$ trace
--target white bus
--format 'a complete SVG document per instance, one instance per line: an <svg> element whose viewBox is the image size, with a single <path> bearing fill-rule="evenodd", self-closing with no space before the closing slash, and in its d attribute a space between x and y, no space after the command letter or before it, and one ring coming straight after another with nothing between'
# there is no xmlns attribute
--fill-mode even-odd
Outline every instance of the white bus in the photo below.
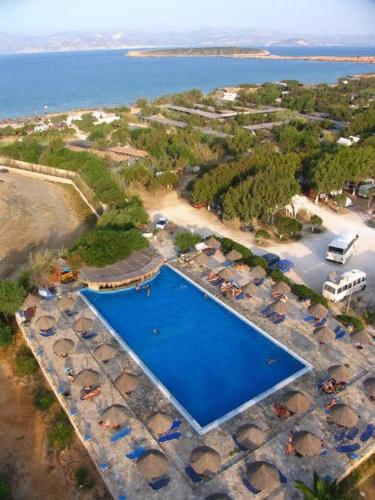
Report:
<svg viewBox="0 0 375 500"><path fill-rule="evenodd" d="M340 263L345 264L346 261L353 252L358 241L359 237L357 233L354 232L350 233L345 233L339 236L329 244L326 254L326 260L329 260Z"/></svg>
<svg viewBox="0 0 375 500"><path fill-rule="evenodd" d="M367 274L359 270L352 270L339 275L335 273L330 274L323 286L323 296L332 301L337 302L352 294L353 293L361 291L366 287L367 281Z"/></svg>

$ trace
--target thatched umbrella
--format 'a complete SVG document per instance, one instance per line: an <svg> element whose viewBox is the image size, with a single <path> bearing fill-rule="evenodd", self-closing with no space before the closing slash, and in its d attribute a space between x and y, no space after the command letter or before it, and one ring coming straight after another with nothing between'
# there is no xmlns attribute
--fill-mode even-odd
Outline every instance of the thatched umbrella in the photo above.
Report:
<svg viewBox="0 0 375 500"><path fill-rule="evenodd" d="M346 382L350 379L351 375L351 371L349 367L349 365L345 365L341 364L342 365L336 365L329 367L327 371L333 379L334 379L338 382Z"/></svg>
<svg viewBox="0 0 375 500"><path fill-rule="evenodd" d="M300 454L304 456L314 456L319 454L322 448L321 441L317 436L312 433L308 431L298 431L293 434L292 442L296 451Z"/></svg>
<svg viewBox="0 0 375 500"><path fill-rule="evenodd" d="M321 304L317 303L318 304L313 304L308 307L308 310L311 315L315 318L320 320L324 318L328 315L328 311L326 307Z"/></svg>
<svg viewBox="0 0 375 500"><path fill-rule="evenodd" d="M273 293L278 294L285 294L289 292L290 292L290 286L286 283L282 281L273 286L272 291Z"/></svg>
<svg viewBox="0 0 375 500"><path fill-rule="evenodd" d="M59 307L63 310L71 310L73 307L75 302L73 298L69 296L65 295L59 299L58 303Z"/></svg>
<svg viewBox="0 0 375 500"><path fill-rule="evenodd" d="M39 297L35 295L29 294L26 298L24 303L24 307L27 308L31 307L29 308L38 307L40 304L40 299Z"/></svg>
<svg viewBox="0 0 375 500"><path fill-rule="evenodd" d="M264 278L267 274L265 270L265 269L258 265L256 266L250 270L250 277L253 279L260 279Z"/></svg>
<svg viewBox="0 0 375 500"><path fill-rule="evenodd" d="M316 340L323 343L332 341L336 338L332 330L327 326L323 326L318 328L314 329L314 336Z"/></svg>
<svg viewBox="0 0 375 500"><path fill-rule="evenodd" d="M215 238L211 236L211 237L204 242L207 246L216 250L217 250L221 247L221 243Z"/></svg>
<svg viewBox="0 0 375 500"><path fill-rule="evenodd" d="M226 268L225 268L218 273L221 278L227 281L229 281L233 279L236 275L236 274L232 269Z"/></svg>
<svg viewBox="0 0 375 500"><path fill-rule="evenodd" d="M136 375L129 373L124 372L120 376L115 379L114 384L121 394L125 395L130 393L132 392L137 388L139 383L139 379Z"/></svg>
<svg viewBox="0 0 375 500"><path fill-rule="evenodd" d="M128 417L127 409L123 405L116 404L109 407L103 412L102 416L102 420L109 425L114 427L121 426Z"/></svg>
<svg viewBox="0 0 375 500"><path fill-rule="evenodd" d="M276 467L270 463L263 461L257 461L247 466L246 473L246 477L253 487L260 491L273 489L280 484L280 476L278 471Z"/></svg>
<svg viewBox="0 0 375 500"><path fill-rule="evenodd" d="M207 446L199 446L193 450L190 456L190 462L192 467L198 474L203 475L212 475L217 473L220 468L221 464L221 459L219 453L213 449Z"/></svg>
<svg viewBox="0 0 375 500"><path fill-rule="evenodd" d="M289 308L287 303L285 302L275 301L277 302L274 302L268 307L272 310L278 314L285 314L287 313Z"/></svg>
<svg viewBox="0 0 375 500"><path fill-rule="evenodd" d="M148 479L152 479L157 478L165 474L168 466L168 461L166 456L160 451L156 449L150 449L143 453L136 463L138 469L140 473Z"/></svg>
<svg viewBox="0 0 375 500"><path fill-rule="evenodd" d="M358 420L358 416L351 407L345 404L337 403L331 408L329 418L338 425L345 427L351 427L355 426Z"/></svg>
<svg viewBox="0 0 375 500"><path fill-rule="evenodd" d="M74 382L82 387L95 385L98 384L99 380L99 373L94 370L90 369L85 369L78 373L74 380Z"/></svg>
<svg viewBox="0 0 375 500"><path fill-rule="evenodd" d="M248 450L252 451L258 448L264 444L266 437L264 431L257 426L253 424L244 424L237 430L235 434L236 440L240 445Z"/></svg>
<svg viewBox="0 0 375 500"><path fill-rule="evenodd" d="M42 331L46 331L51 329L55 327L56 323L56 321L54 317L46 315L40 317L39 318L36 323L37 327Z"/></svg>
<svg viewBox="0 0 375 500"><path fill-rule="evenodd" d="M147 425L152 432L157 435L162 435L170 429L173 422L173 418L169 415L161 412L155 412L149 417L147 421Z"/></svg>
<svg viewBox="0 0 375 500"><path fill-rule="evenodd" d="M296 414L303 413L307 411L310 407L312 403L311 399L304 394L298 391L292 391L287 394L286 399L284 405L292 412Z"/></svg>
<svg viewBox="0 0 375 500"><path fill-rule="evenodd" d="M252 283L247 283L242 289L244 293L250 296L252 296L256 295L258 291L258 287Z"/></svg>
<svg viewBox="0 0 375 500"><path fill-rule="evenodd" d="M83 333L88 331L92 328L93 322L91 319L84 317L80 317L75 320L73 324L73 328L76 332L81 333Z"/></svg>
<svg viewBox="0 0 375 500"><path fill-rule="evenodd" d="M225 256L227 261L237 261L242 259L243 258L241 253L234 249L231 250L231 251L226 254L226 256Z"/></svg>
<svg viewBox="0 0 375 500"><path fill-rule="evenodd" d="M219 250L218 249L212 257L215 260L219 263L223 263L227 260L226 259L223 253Z"/></svg>
<svg viewBox="0 0 375 500"><path fill-rule="evenodd" d="M370 344L370 345L374 343L374 340L372 336L366 330L362 330L351 334L351 339L355 342L361 344Z"/></svg>
<svg viewBox="0 0 375 500"><path fill-rule="evenodd" d="M117 352L118 352L116 348L109 344L102 344L94 350L94 354L96 358L100 361L107 361L111 359L116 356Z"/></svg>
<svg viewBox="0 0 375 500"><path fill-rule="evenodd" d="M53 350L55 354L60 356L65 357L73 351L74 347L74 343L71 339L65 338L63 338L56 341L53 346Z"/></svg>
<svg viewBox="0 0 375 500"><path fill-rule="evenodd" d="M202 253L200 253L195 259L195 263L199 265L200 266L205 266L207 264L208 260L208 256Z"/></svg>
<svg viewBox="0 0 375 500"><path fill-rule="evenodd" d="M375 377L370 377L365 380L363 384L366 391L370 397L375 398Z"/></svg>

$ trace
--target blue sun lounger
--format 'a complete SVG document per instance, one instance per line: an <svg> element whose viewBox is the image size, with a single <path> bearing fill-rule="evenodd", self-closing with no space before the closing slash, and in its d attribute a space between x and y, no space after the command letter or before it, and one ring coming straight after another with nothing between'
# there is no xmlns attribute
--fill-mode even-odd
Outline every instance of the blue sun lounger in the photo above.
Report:
<svg viewBox="0 0 375 500"><path fill-rule="evenodd" d="M167 434L160 437L158 441L161 443L179 439L183 436L182 435L180 432L175 432L173 433Z"/></svg>
<svg viewBox="0 0 375 500"><path fill-rule="evenodd" d="M78 415L78 409L75 407L71 407L71 408L69 412L70 416L72 416L73 417Z"/></svg>
<svg viewBox="0 0 375 500"><path fill-rule="evenodd" d="M326 319L325 318L321 320L314 324L314 327L317 328L324 326L326 322Z"/></svg>
<svg viewBox="0 0 375 500"><path fill-rule="evenodd" d="M125 437L131 433L131 427L127 426L118 431L110 437L110 439L111 443L115 443L121 439Z"/></svg>
<svg viewBox="0 0 375 500"><path fill-rule="evenodd" d="M200 482L202 479L202 478L190 465L186 467L185 470L186 473L193 482L196 483Z"/></svg>
<svg viewBox="0 0 375 500"><path fill-rule="evenodd" d="M83 340L90 340L96 337L97 335L97 333L91 333L89 334L82 334L81 337Z"/></svg>
<svg viewBox="0 0 375 500"><path fill-rule="evenodd" d="M278 470L280 482L282 484L286 484L287 482L287 477L284 475L283 474L280 470Z"/></svg>
<svg viewBox="0 0 375 500"><path fill-rule="evenodd" d="M304 317L304 321L307 322L311 322L315 320L314 316L310 315L308 315Z"/></svg>
<svg viewBox="0 0 375 500"><path fill-rule="evenodd" d="M347 439L352 440L356 437L359 431L360 430L356 427L352 427L354 428L349 429L345 436Z"/></svg>
<svg viewBox="0 0 375 500"><path fill-rule="evenodd" d="M155 481L151 482L148 483L150 487L154 490L159 490L168 485L170 481L170 480L169 476L163 476Z"/></svg>
<svg viewBox="0 0 375 500"><path fill-rule="evenodd" d="M175 420L174 420L169 430L167 431L169 432L173 430L174 430L178 429L181 425L181 420L177 419Z"/></svg>
<svg viewBox="0 0 375 500"><path fill-rule="evenodd" d="M260 490L258 490L254 487L251 484L245 477L242 481L244 485L251 493L255 494L259 494L260 492Z"/></svg>
<svg viewBox="0 0 375 500"><path fill-rule="evenodd" d="M264 283L265 279L263 278L259 279L254 280L255 287L256 286L260 286Z"/></svg>
<svg viewBox="0 0 375 500"><path fill-rule="evenodd" d="M241 445L237 440L235 435L233 433L232 438L235 444L238 449L238 450L242 452L247 451L247 448Z"/></svg>
<svg viewBox="0 0 375 500"><path fill-rule="evenodd" d="M54 329L49 329L51 330L44 331L40 331L40 334L41 336L46 338L52 336L56 334L56 330Z"/></svg>
<svg viewBox="0 0 375 500"><path fill-rule="evenodd" d="M335 340L339 340L345 336L346 334L345 330L340 330L337 334L336 332L335 339Z"/></svg>
<svg viewBox="0 0 375 500"><path fill-rule="evenodd" d="M92 436L90 434L86 433L85 435L84 433L84 442L91 442L92 440Z"/></svg>
<svg viewBox="0 0 375 500"><path fill-rule="evenodd" d="M126 496L124 495L120 495L118 498L118 500L126 500Z"/></svg>
<svg viewBox="0 0 375 500"><path fill-rule="evenodd" d="M336 447L336 451L340 453L351 453L356 451L360 449L360 444L358 443L353 444L347 445L343 444Z"/></svg>
<svg viewBox="0 0 375 500"><path fill-rule="evenodd" d="M360 459L362 457L359 454L355 453L351 453L348 455L350 459L355 461L356 460Z"/></svg>
<svg viewBox="0 0 375 500"><path fill-rule="evenodd" d="M334 436L334 440L338 441L342 441L344 438L346 433L346 429L342 429L337 432L336 432Z"/></svg>
<svg viewBox="0 0 375 500"><path fill-rule="evenodd" d="M109 469L109 464L107 462L103 462L99 464L99 467L101 471L105 471Z"/></svg>
<svg viewBox="0 0 375 500"><path fill-rule="evenodd" d="M285 315L279 315L275 318L273 318L271 319L273 324L280 324L285 321L286 317Z"/></svg>
<svg viewBox="0 0 375 500"><path fill-rule="evenodd" d="M147 450L143 447L141 446L135 449L131 452L127 454L126 455L127 458L131 460L136 460L142 456L145 452Z"/></svg>
<svg viewBox="0 0 375 500"><path fill-rule="evenodd" d="M39 348L36 352L36 356L40 357L44 355L44 350L41 348Z"/></svg>
<svg viewBox="0 0 375 500"><path fill-rule="evenodd" d="M367 442L370 438L374 436L374 432L375 428L373 424L368 424L365 430L361 433L360 440L363 442Z"/></svg>

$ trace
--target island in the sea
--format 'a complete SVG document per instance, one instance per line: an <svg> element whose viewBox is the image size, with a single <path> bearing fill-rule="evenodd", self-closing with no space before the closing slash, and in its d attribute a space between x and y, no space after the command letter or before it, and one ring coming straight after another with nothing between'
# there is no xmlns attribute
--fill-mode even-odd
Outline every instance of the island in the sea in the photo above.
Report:
<svg viewBox="0 0 375 500"><path fill-rule="evenodd" d="M267 50L253 48L231 47L202 47L198 48L182 48L139 50L130 50L125 54L130 57L226 57L250 59L285 60L300 60L330 62L346 62L375 64L375 55L369 56L359 56L347 55L343 56L327 55L281 55L273 54Z"/></svg>

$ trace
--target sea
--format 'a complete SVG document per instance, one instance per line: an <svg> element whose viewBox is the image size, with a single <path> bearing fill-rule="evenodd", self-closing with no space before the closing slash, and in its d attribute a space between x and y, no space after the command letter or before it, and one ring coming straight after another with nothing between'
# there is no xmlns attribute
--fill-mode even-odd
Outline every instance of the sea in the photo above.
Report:
<svg viewBox="0 0 375 500"><path fill-rule="evenodd" d="M244 83L258 83L279 81L285 79L294 79L307 83L333 83L340 77L353 74L375 72L375 65L358 63L321 62L280 60L260 60L206 57L166 58L135 58L126 56L127 50L103 50L97 51L49 53L6 55L0 55L0 119L26 117L41 114L45 112L57 112L77 109L130 104L141 97L154 98L160 95L179 92L194 88L198 88L206 92L222 86ZM375 55L375 47L313 47L271 47L271 53L283 55Z"/></svg>

